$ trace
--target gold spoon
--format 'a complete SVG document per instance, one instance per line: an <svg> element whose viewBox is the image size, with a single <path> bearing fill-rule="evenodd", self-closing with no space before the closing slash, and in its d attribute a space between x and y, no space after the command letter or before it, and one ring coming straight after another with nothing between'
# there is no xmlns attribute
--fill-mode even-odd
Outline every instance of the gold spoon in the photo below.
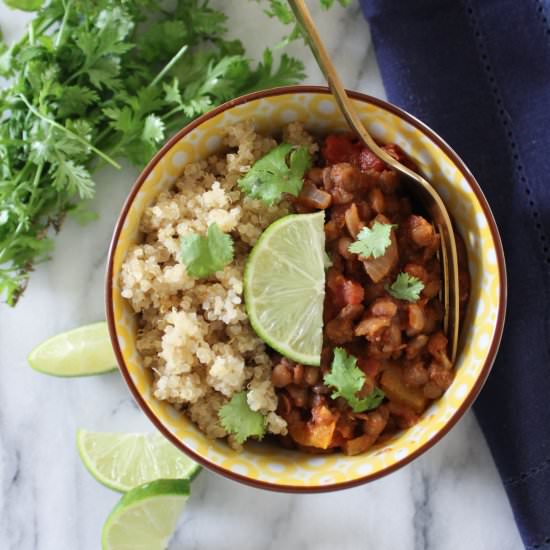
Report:
<svg viewBox="0 0 550 550"><path fill-rule="evenodd" d="M449 341L451 362L455 360L458 342L459 320L459 296L458 261L456 243L453 226L447 210L441 198L435 189L425 178L411 170L396 160L376 143L363 124L351 100L348 96L337 72L324 46L308 8L304 0L289 0L290 5L305 35L312 52L328 82L330 88L342 113L350 126L368 148L380 159L404 176L403 183L408 186L408 190L419 198L430 214L437 228L441 238L441 256L444 280L443 296L444 306L444 327Z"/></svg>

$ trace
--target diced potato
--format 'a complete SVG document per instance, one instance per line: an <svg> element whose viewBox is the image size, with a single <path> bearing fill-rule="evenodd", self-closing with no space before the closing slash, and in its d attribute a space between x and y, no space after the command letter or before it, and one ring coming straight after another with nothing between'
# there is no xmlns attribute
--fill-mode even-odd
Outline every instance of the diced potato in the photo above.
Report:
<svg viewBox="0 0 550 550"><path fill-rule="evenodd" d="M347 455L356 455L361 453L367 450L375 441L377 436L373 436L366 434L358 437L350 440L345 441L342 446L343 452Z"/></svg>
<svg viewBox="0 0 550 550"><path fill-rule="evenodd" d="M310 441L309 445L315 447L323 449L327 449L329 446L332 440L336 424L335 422L328 425L309 425L310 437Z"/></svg>
<svg viewBox="0 0 550 550"><path fill-rule="evenodd" d="M300 421L289 423L289 432L291 436L297 443L301 445L323 449L328 449L332 441L336 426L337 419L328 408L323 406L312 409L312 420L307 423Z"/></svg>
<svg viewBox="0 0 550 550"><path fill-rule="evenodd" d="M419 414L425 410L428 400L423 394L421 389L417 388L410 388L404 385L402 378L400 369L395 366L389 366L382 374L380 381L380 386L386 394L389 399L403 404L409 407Z"/></svg>
<svg viewBox="0 0 550 550"><path fill-rule="evenodd" d="M298 444L308 447L313 447L323 449L329 448L335 431L336 422L329 425L318 425L302 422L297 422L299 423L290 424L288 429L291 436Z"/></svg>

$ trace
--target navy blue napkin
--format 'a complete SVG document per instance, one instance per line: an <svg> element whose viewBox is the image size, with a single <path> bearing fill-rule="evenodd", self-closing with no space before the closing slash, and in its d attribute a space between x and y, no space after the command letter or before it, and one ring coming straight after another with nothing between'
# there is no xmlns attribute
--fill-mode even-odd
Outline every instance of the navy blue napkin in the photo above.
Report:
<svg viewBox="0 0 550 550"><path fill-rule="evenodd" d="M370 24L374 46L389 100L420 118L451 144L476 176L493 210L504 244L509 280L509 296L506 326L498 358L486 385L475 405L475 410L505 485L524 543L528 549L550 548L550 121L550 0L361 0L363 11Z"/></svg>

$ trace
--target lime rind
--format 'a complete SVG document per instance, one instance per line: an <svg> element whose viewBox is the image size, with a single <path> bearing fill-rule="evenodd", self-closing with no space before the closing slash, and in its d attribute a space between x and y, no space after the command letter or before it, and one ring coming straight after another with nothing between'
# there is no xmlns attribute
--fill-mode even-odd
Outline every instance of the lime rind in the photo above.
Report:
<svg viewBox="0 0 550 550"><path fill-rule="evenodd" d="M163 479L147 483L135 488L123 495L108 517L104 525L102 533L102 550L164 550L177 525L178 520L190 494L189 480L182 480Z"/></svg>
<svg viewBox="0 0 550 550"><path fill-rule="evenodd" d="M40 344L32 350L28 357L28 362L33 369L43 374L60 377L69 377L92 376L103 374L116 370L117 362L112 347L106 322L100 322L87 325L53 336Z"/></svg>
<svg viewBox="0 0 550 550"><path fill-rule="evenodd" d="M244 274L245 302L250 322L256 332L269 346L290 359L307 365L319 365L322 342L322 320L325 286L324 212L312 214L289 215L271 224L261 236L249 257Z"/></svg>
<svg viewBox="0 0 550 550"><path fill-rule="evenodd" d="M185 479L191 481L197 476L201 469L199 465L182 453L160 434L127 434L103 432L90 432L80 429L77 433L77 446L80 457L88 472L99 482L110 489L121 492L125 492L132 489L136 486L158 479Z"/></svg>

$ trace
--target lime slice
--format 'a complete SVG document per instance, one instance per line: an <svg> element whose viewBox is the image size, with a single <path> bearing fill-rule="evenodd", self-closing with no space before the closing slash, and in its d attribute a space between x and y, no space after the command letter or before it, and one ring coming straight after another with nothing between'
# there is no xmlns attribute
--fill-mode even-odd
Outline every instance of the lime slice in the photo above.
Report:
<svg viewBox="0 0 550 550"><path fill-rule="evenodd" d="M77 328L73 330L59 334L45 341L39 345L29 354L28 361L32 368L42 373L56 376L69 377L95 375L115 370L117 364L109 336L106 322L100 322Z"/></svg>
<svg viewBox="0 0 550 550"><path fill-rule="evenodd" d="M289 215L271 224L263 233L249 256L244 272L244 292L247 311L251 323L258 336L279 353L297 362L310 365L319 365L322 345L322 320L325 289L325 257L324 212L312 214Z"/></svg>
<svg viewBox="0 0 550 550"><path fill-rule="evenodd" d="M102 534L102 550L164 550L170 538L176 527L177 522L190 493L188 480L158 480L132 489L122 497L105 522Z"/></svg>
<svg viewBox="0 0 550 550"><path fill-rule="evenodd" d="M85 430L77 430L77 446L82 462L95 479L109 488L123 492L148 482L159 479L185 479L192 480L200 470L200 466L185 455L160 434L116 433L89 432Z"/></svg>

